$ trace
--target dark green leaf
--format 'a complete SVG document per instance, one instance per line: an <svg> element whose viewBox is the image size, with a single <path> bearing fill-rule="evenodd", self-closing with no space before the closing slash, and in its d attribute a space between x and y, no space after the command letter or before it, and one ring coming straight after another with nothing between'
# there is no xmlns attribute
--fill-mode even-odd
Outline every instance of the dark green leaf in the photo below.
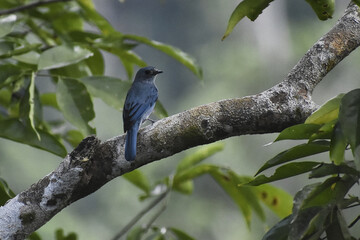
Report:
<svg viewBox="0 0 360 240"><path fill-rule="evenodd" d="M282 152L271 159L264 164L259 170L256 174L257 175L261 172L271 167L287 162L297 159L309 156L327 151L330 149L329 142L325 141L315 141L317 142L313 142L305 144L298 145L294 147Z"/></svg>
<svg viewBox="0 0 360 240"><path fill-rule="evenodd" d="M0 120L0 137L1 137L18 142L22 143L44 150L52 153L62 157L66 156L67 152L65 148L54 136L49 133L42 130L38 130L40 136L41 142L37 137L32 129L23 125L18 119L8 119L4 120Z"/></svg>
<svg viewBox="0 0 360 240"><path fill-rule="evenodd" d="M236 25L240 20L246 16L251 20L254 21L262 12L273 0L256 0L258 1L250 0L242 0L244 1L240 2L233 12L228 22L227 28L224 35L221 40L223 40L231 33Z"/></svg>
<svg viewBox="0 0 360 240"><path fill-rule="evenodd" d="M184 65L194 73L198 78L202 78L202 71L200 67L199 67L194 59L186 53L177 48L176 48L172 46L143 37L134 35L125 35L124 38L125 39L131 40L148 45L154 48L163 52L178 61Z"/></svg>
<svg viewBox="0 0 360 240"><path fill-rule="evenodd" d="M18 56L22 56L27 53L32 52L30 51L36 50L42 45L40 44L37 43L33 44L29 44L22 46L19 47L14 49L14 50L7 52L1 55L0 54L0 59L6 59L12 57Z"/></svg>
<svg viewBox="0 0 360 240"><path fill-rule="evenodd" d="M0 17L0 38L12 32L13 29L17 19L17 16L13 14L9 15L3 17Z"/></svg>
<svg viewBox="0 0 360 240"><path fill-rule="evenodd" d="M288 240L288 235L290 231L290 223L292 222L293 218L292 214L279 222L274 226L267 232L266 233L262 239L263 240Z"/></svg>
<svg viewBox="0 0 360 240"><path fill-rule="evenodd" d="M331 121L322 125L318 130L318 131L310 136L309 141L310 142L314 141L318 139L331 139L336 122L337 124L337 119L335 119Z"/></svg>
<svg viewBox="0 0 360 240"><path fill-rule="evenodd" d="M85 62L89 67L92 73L92 75L103 75L105 70L105 66L104 59L102 54L99 50L95 48L91 48L90 50L92 51L93 55L85 60Z"/></svg>
<svg viewBox="0 0 360 240"><path fill-rule="evenodd" d="M335 163L333 164L340 165L343 161L344 163L344 157L347 144L347 142L340 125L338 124L336 124L335 128L334 126L333 135L331 140L330 151L330 160Z"/></svg>
<svg viewBox="0 0 360 240"><path fill-rule="evenodd" d="M314 169L314 167L320 164L317 162L292 162L294 163L289 163L284 165L277 168L274 174L269 177L264 176L266 175L260 175L258 176L253 180L246 184L252 186L257 186L262 184L271 182L291 177L308 172Z"/></svg>
<svg viewBox="0 0 360 240"><path fill-rule="evenodd" d="M291 212L293 205L293 199L291 195L287 192L282 189L276 187L269 184L264 184L262 185L257 187L251 188L256 194L257 198L261 200L264 204L278 216L282 219L292 213Z"/></svg>
<svg viewBox="0 0 360 240"><path fill-rule="evenodd" d="M66 141L72 145L74 147L78 146L81 141L85 138L83 134L79 131L75 130L71 130L67 131L64 137L63 137L65 141Z"/></svg>
<svg viewBox="0 0 360 240"><path fill-rule="evenodd" d="M158 100L155 106L154 111L155 115L161 119L162 118L168 117L168 114L166 110L160 101Z"/></svg>
<svg viewBox="0 0 360 240"><path fill-rule="evenodd" d="M339 95L332 99L331 99L323 105L316 111L310 116L306 119L305 123L308 124L324 124L333 121L333 120L338 118L340 102L344 94L339 94Z"/></svg>
<svg viewBox="0 0 360 240"><path fill-rule="evenodd" d="M291 140L308 139L311 137L310 136L317 132L321 126L322 125L314 124L299 124L287 128L283 130L275 140L276 143L276 141L285 140Z"/></svg>
<svg viewBox="0 0 360 240"><path fill-rule="evenodd" d="M352 167L347 165L348 164L343 163L338 166L333 164L328 164L322 163L320 166L320 167L314 169L309 176L309 178L318 178L330 175L337 174L348 174L356 176L360 175L359 174L359 173L356 169Z"/></svg>
<svg viewBox="0 0 360 240"><path fill-rule="evenodd" d="M145 233L146 233L146 229L140 226L137 226L133 228L128 234L126 238L126 240L141 240Z"/></svg>
<svg viewBox="0 0 360 240"><path fill-rule="evenodd" d="M195 240L195 239L183 231L176 228L171 228L173 227L167 229L172 232L176 237L176 239L181 240Z"/></svg>
<svg viewBox="0 0 360 240"><path fill-rule="evenodd" d="M62 67L76 63L93 55L94 54L90 51L79 46L72 46L74 47L66 46L57 46L42 52L39 59L38 68L40 70L44 70L58 68Z"/></svg>
<svg viewBox="0 0 360 240"><path fill-rule="evenodd" d="M76 233L72 232L67 235L65 235L63 229L57 229L55 232L55 239L58 240L77 240L77 237Z"/></svg>
<svg viewBox="0 0 360 240"><path fill-rule="evenodd" d="M94 5L91 0L77 0L77 2L80 6L82 8L82 12L87 20L88 21L96 26L104 35L115 34L115 33L120 34L120 33L115 30L111 25L102 15L97 12Z"/></svg>
<svg viewBox="0 0 360 240"><path fill-rule="evenodd" d="M147 194L149 194L151 190L150 186L150 182L149 180L140 170L136 169L132 171L123 175L123 177L136 186L142 190Z"/></svg>
<svg viewBox="0 0 360 240"><path fill-rule="evenodd" d="M224 144L219 142L211 144L202 147L194 153L192 154L187 156L180 161L177 167L177 173L181 173L181 172L190 168L197 164L216 153L223 150L224 146Z"/></svg>
<svg viewBox="0 0 360 240"><path fill-rule="evenodd" d="M360 170L360 150L359 146L360 142L360 89L355 89L346 94L342 99L339 114L339 123L343 133L346 139L350 144L353 153L355 157L355 163L357 170Z"/></svg>
<svg viewBox="0 0 360 240"><path fill-rule="evenodd" d="M57 90L56 94L57 98L57 102L65 118L71 123L75 126L79 128L82 133L86 136L95 133L95 129L91 128L88 123L95 117L95 115L91 98L85 86L80 82L76 80L72 79L63 79L59 78L57 86Z"/></svg>
<svg viewBox="0 0 360 240"><path fill-rule="evenodd" d="M103 76L90 76L79 79L83 83L84 83L92 96L100 98L107 104L119 110L122 109L126 96L127 92L131 85L131 83L127 81L122 81L121 79Z"/></svg>
<svg viewBox="0 0 360 240"><path fill-rule="evenodd" d="M29 234L31 235L26 238L29 240L42 240L41 236L36 232L31 233L33 234Z"/></svg>
<svg viewBox="0 0 360 240"><path fill-rule="evenodd" d="M0 206L3 206L7 201L15 196L14 192L10 189L7 183L4 179L0 178Z"/></svg>
<svg viewBox="0 0 360 240"><path fill-rule="evenodd" d="M333 209L331 216L330 214L328 218L329 225L326 230L327 239L332 240L355 240L355 238L351 237L350 233L344 218L341 213L342 212L337 209Z"/></svg>
<svg viewBox="0 0 360 240"><path fill-rule="evenodd" d="M41 95L40 96L40 100L41 104L45 106L49 106L54 108L58 110L60 110L59 106L58 106L56 98L56 94L54 93L45 93Z"/></svg>
<svg viewBox="0 0 360 240"><path fill-rule="evenodd" d="M5 65L0 65L0 86L6 85L7 84L22 77L23 75L23 70L18 66L10 64L3 64Z"/></svg>
<svg viewBox="0 0 360 240"><path fill-rule="evenodd" d="M326 20L330 18L332 18L333 12L334 14L335 0L306 0L311 6L317 15L320 20Z"/></svg>
<svg viewBox="0 0 360 240"><path fill-rule="evenodd" d="M61 14L57 15L60 17L53 17L52 22L52 24L55 30L59 33L66 34L73 31L81 31L83 28L83 19L78 12L68 12L66 11Z"/></svg>

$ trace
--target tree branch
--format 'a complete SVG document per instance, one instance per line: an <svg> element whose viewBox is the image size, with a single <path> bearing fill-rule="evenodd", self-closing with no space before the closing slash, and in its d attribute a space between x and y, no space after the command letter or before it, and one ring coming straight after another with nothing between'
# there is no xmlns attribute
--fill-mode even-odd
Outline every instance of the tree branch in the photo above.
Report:
<svg viewBox="0 0 360 240"><path fill-rule="evenodd" d="M20 6L14 8L2 10L0 12L0 16L22 11L27 10L29 9L38 7L44 5L61 2L65 2L74 1L72 0L43 0L45 1L40 1L31 3L26 5Z"/></svg>
<svg viewBox="0 0 360 240"><path fill-rule="evenodd" d="M57 169L6 203L0 210L0 239L23 239L44 224L65 207L79 199L92 193L114 178L154 161L159 160L195 146L209 143L234 136L278 132L289 126L303 122L317 107L311 98L312 91L325 75L360 44L360 24L359 8L354 4L350 4L344 15L329 32L322 37L305 55L296 65L282 82L267 90L256 95L219 101L194 108L158 121L152 125L140 130L138 141L138 154L135 162L127 162L124 158L124 135L115 137L102 143L94 135L83 140L62 162Z"/></svg>

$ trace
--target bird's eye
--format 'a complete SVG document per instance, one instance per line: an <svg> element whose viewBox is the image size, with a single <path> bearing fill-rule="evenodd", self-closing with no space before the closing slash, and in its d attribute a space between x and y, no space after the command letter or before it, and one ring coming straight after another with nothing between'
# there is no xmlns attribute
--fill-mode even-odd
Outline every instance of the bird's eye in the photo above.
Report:
<svg viewBox="0 0 360 240"><path fill-rule="evenodd" d="M145 73L145 74L149 75L147 74L150 74L150 70L146 70Z"/></svg>

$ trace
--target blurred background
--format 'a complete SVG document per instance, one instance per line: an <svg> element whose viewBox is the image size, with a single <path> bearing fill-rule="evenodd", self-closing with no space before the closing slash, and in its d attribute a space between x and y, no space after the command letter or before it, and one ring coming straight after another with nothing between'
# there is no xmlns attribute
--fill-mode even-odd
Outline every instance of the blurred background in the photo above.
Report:
<svg viewBox="0 0 360 240"><path fill-rule="evenodd" d="M191 0L126 0L121 2L117 0L93 0L97 8L120 32L142 36L175 46L192 55L202 67L204 76L202 80L197 79L188 69L166 55L146 46L140 46L134 50L148 63L164 71L157 79L160 100L164 105L170 115L204 104L222 99L241 97L258 93L280 82L297 62L316 41L332 27L345 10L348 1L338 1L333 19L323 22L318 20L310 5L301 0L292 1L278 0L271 3L254 23L245 18L239 23L232 34L225 40L221 41L228 19L239 1ZM155 221L158 226L172 226L182 229L197 239L243 239L260 239L269 228L280 219L268 211L266 224L255 216L250 231L237 207L210 176L204 176L196 179L194 193L188 196L175 193L171 194L166 211ZM54 230L60 227L64 229L65 233L76 232L81 240L110 239L135 215L149 203L137 200L141 191L120 177L112 181L92 195L73 204L54 217L49 223L38 231L46 239L54 239ZM0 139L1 164L0 173L16 193L24 190L57 167L61 159L46 152L20 144ZM224 140L225 149L206 161L231 168L239 174L253 176L264 162L293 143L288 142L265 145L275 139L276 134L236 137ZM320 105L330 98L360 86L358 78L360 58L360 51L355 51L341 63L319 84L314 93L314 100ZM114 110L99 100L94 99L96 116L92 124L96 129L100 139L105 140L122 133L122 113ZM155 181L171 174L180 159L197 149L190 150L140 168L144 173ZM106 55L106 75L118 77L126 79L126 74L117 57ZM296 193L307 180L306 174L289 180L279 181L274 184L283 188L292 194ZM328 161L328 155L319 155L320 160ZM271 169L267 173L273 173Z"/></svg>

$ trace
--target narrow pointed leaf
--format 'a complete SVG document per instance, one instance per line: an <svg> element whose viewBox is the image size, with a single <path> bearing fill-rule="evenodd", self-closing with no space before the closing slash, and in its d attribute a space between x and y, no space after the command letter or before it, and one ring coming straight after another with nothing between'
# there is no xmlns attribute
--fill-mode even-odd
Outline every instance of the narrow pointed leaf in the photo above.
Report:
<svg viewBox="0 0 360 240"><path fill-rule="evenodd" d="M360 159L359 152L357 149L360 143L360 89L355 89L346 94L342 99L340 108L339 117L339 123L343 133L346 139L350 144L352 150L355 157L355 162L357 170L360 170Z"/></svg>
<svg viewBox="0 0 360 240"><path fill-rule="evenodd" d="M159 42L143 37L134 35L125 35L124 38L130 40L131 40L148 45L154 48L163 52L181 63L194 73L197 77L201 79L202 77L202 71L201 69L196 62L195 59L190 56L186 53L175 47Z"/></svg>
<svg viewBox="0 0 360 240"><path fill-rule="evenodd" d="M65 79L59 78L57 86L56 94L57 98L57 102L65 118L71 123L75 126L86 136L95 133L95 129L90 127L89 123L95 116L95 115L91 98L84 84L76 80L72 79Z"/></svg>
<svg viewBox="0 0 360 240"><path fill-rule="evenodd" d="M262 12L273 0L242 0L244 1L240 2L233 12L228 22L227 28L224 35L221 40L223 40L232 32L234 28L240 20L242 20L246 15L250 20L254 21Z"/></svg>
<svg viewBox="0 0 360 240"><path fill-rule="evenodd" d="M0 206L3 206L7 201L15 196L14 192L10 189L7 183L4 179L0 178Z"/></svg>
<svg viewBox="0 0 360 240"><path fill-rule="evenodd" d="M140 170L136 169L132 171L123 175L124 178L142 190L147 194L149 194L151 189L150 186L150 182L149 180Z"/></svg>
<svg viewBox="0 0 360 240"><path fill-rule="evenodd" d="M326 20L330 18L332 18L332 16L334 12L335 2L335 0L306 0L311 6L320 20Z"/></svg>
<svg viewBox="0 0 360 240"><path fill-rule="evenodd" d="M280 164L301 158L309 156L327 151L330 149L329 142L325 141L316 141L318 142L313 142L305 144L301 144L284 151L280 153L265 163L259 170L256 174L257 175L261 172L267 169Z"/></svg>
<svg viewBox="0 0 360 240"><path fill-rule="evenodd" d="M291 163L285 164L276 169L274 174L269 177L267 177L264 175L260 175L245 185L255 186L287 178L291 177L308 172L312 170L317 166L320 164L317 162L295 162Z"/></svg>
<svg viewBox="0 0 360 240"><path fill-rule="evenodd" d="M185 158L180 161L177 167L177 173L181 173L180 172L188 169L197 164L216 153L223 150L224 146L224 144L219 142L207 145L202 147L194 153L185 157Z"/></svg>
<svg viewBox="0 0 360 240"><path fill-rule="evenodd" d="M122 109L126 96L127 92L131 85L131 83L127 81L123 81L120 79L111 77L101 76L90 76L79 79L87 88L92 96L97 97L103 100L107 104L119 110Z"/></svg>
<svg viewBox="0 0 360 240"><path fill-rule="evenodd" d="M318 178L332 175L337 174L347 174L355 176L359 176L360 174L357 170L356 172L355 166L350 166L355 164L354 163L353 161L351 165L350 164L349 161L347 164L343 163L339 165L322 163L320 166L312 170L309 176L309 178Z"/></svg>
<svg viewBox="0 0 360 240"><path fill-rule="evenodd" d="M314 124L299 124L287 128L283 130L275 140L276 143L276 141L285 140L291 140L308 139L311 137L310 136L317 132L321 126L322 125Z"/></svg>
<svg viewBox="0 0 360 240"><path fill-rule="evenodd" d="M41 140L38 131L36 130L35 121L35 81L35 74L36 73L32 72L30 80L30 83L27 90L29 98L27 100L29 104L28 115L31 127L36 134L39 140Z"/></svg>
<svg viewBox="0 0 360 240"><path fill-rule="evenodd" d="M334 98L331 99L323 105L316 111L306 119L305 123L308 124L322 124L327 123L333 120L338 118L340 104L341 100L344 95L345 94L340 94Z"/></svg>
<svg viewBox="0 0 360 240"><path fill-rule="evenodd" d="M66 46L56 46L45 51L41 54L39 59L38 68L40 70L44 70L58 68L70 65L76 63L93 55L94 54L90 51L79 46L72 46L74 47Z"/></svg>
<svg viewBox="0 0 360 240"><path fill-rule="evenodd" d="M41 130L37 130L40 136L41 142L37 137L37 136L31 128L27 127L21 123L18 119L9 119L5 120L0 120L0 137L1 137L21 143L22 143L44 150L52 153L62 157L66 156L67 152L64 146L53 136L49 133Z"/></svg>
<svg viewBox="0 0 360 240"><path fill-rule="evenodd" d="M195 240L195 239L183 231L179 229L171 227L167 229L173 233L171 234L174 234L175 235L177 240Z"/></svg>
<svg viewBox="0 0 360 240"><path fill-rule="evenodd" d="M333 135L331 140L330 151L330 160L335 163L333 164L340 165L343 161L344 163L345 149L346 151L347 142L345 137L342 131L340 124L336 124L336 125L333 131Z"/></svg>

